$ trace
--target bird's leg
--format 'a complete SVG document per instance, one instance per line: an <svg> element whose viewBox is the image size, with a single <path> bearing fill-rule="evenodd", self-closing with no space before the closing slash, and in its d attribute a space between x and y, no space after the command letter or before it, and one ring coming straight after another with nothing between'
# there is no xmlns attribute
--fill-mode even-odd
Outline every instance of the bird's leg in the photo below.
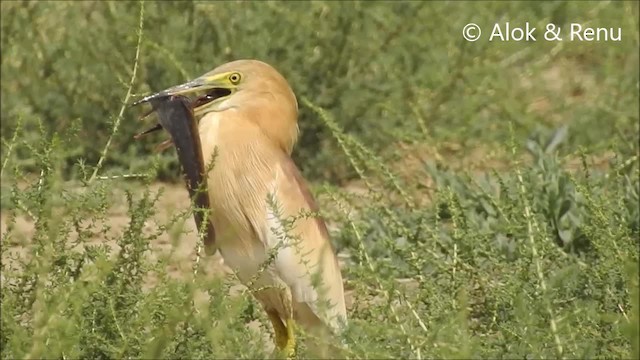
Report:
<svg viewBox="0 0 640 360"><path fill-rule="evenodd" d="M269 319L272 324L274 330L275 338L275 345L277 350L282 351L285 347L287 343L287 338L288 336L287 329L281 319L276 310L266 310Z"/></svg>
<svg viewBox="0 0 640 360"><path fill-rule="evenodd" d="M293 308L291 292L290 291L286 291L281 294L282 304L284 308L285 319L286 329L286 342L283 350L285 355L287 359L291 359L295 358L296 354L295 324L293 318Z"/></svg>
<svg viewBox="0 0 640 360"><path fill-rule="evenodd" d="M287 358L291 358L295 357L296 351L295 325L293 318L289 317L286 321L286 327L287 339L286 343L284 347L284 351L287 357Z"/></svg>
<svg viewBox="0 0 640 360"><path fill-rule="evenodd" d="M276 347L275 352L277 353L281 353L288 359L293 359L296 354L296 345L294 328L294 322L292 318L286 319L286 327L276 310L268 310L267 314L274 330L275 338L274 342Z"/></svg>

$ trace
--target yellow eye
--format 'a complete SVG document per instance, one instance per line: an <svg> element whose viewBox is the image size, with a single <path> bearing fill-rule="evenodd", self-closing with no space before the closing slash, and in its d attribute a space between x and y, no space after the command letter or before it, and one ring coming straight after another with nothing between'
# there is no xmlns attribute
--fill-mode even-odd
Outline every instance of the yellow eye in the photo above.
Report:
<svg viewBox="0 0 640 360"><path fill-rule="evenodd" d="M230 75L229 74L228 80L233 84L237 84L239 83L241 79L241 75L238 73L234 73Z"/></svg>

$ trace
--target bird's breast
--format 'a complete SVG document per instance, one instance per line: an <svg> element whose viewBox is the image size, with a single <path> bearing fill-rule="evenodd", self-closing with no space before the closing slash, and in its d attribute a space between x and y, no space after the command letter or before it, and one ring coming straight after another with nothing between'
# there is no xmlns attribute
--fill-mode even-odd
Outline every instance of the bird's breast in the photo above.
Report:
<svg viewBox="0 0 640 360"><path fill-rule="evenodd" d="M230 116L222 116L223 113L210 113L201 119L199 126L203 156L208 167L208 182L211 207L211 217L217 232L217 243L226 263L237 271L240 277L254 273L266 259L267 251L259 233L263 227L266 214L266 204L268 184L272 183L273 167L260 134L254 127Z"/></svg>

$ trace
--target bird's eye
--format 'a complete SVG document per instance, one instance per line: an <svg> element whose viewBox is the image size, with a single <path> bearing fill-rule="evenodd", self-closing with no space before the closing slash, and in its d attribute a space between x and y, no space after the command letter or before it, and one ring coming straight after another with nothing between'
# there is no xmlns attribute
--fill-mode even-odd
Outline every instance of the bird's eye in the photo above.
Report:
<svg viewBox="0 0 640 360"><path fill-rule="evenodd" d="M229 81L234 84L238 84L241 79L241 77L239 73L234 73L229 76Z"/></svg>

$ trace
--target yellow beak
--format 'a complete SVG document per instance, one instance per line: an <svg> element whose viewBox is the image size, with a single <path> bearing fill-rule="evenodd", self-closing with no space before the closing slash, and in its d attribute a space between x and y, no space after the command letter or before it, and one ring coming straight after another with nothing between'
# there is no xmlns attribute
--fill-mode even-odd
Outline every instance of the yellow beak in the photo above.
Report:
<svg viewBox="0 0 640 360"><path fill-rule="evenodd" d="M183 95L199 91L201 91L216 87L215 84L208 82L206 78L200 77L186 83L175 86L161 91L147 96L133 103L132 106L134 106L151 101L152 100L178 95Z"/></svg>
<svg viewBox="0 0 640 360"><path fill-rule="evenodd" d="M223 83L219 78L202 76L186 83L169 88L145 97L133 103L132 106L147 103L151 103L152 109L140 118L144 118L155 111L158 115L158 123L154 127L135 136L135 138L164 128L171 135L171 142L175 145L191 197L199 208L210 210L207 180L205 173L205 168L197 125L194 115L196 109L216 99L230 94L232 90L227 83ZM194 212L194 218L199 231L204 231L205 253L210 254L215 253L215 231L210 220L204 225L205 220L202 212ZM196 99L188 99L183 95L203 91L207 94Z"/></svg>

